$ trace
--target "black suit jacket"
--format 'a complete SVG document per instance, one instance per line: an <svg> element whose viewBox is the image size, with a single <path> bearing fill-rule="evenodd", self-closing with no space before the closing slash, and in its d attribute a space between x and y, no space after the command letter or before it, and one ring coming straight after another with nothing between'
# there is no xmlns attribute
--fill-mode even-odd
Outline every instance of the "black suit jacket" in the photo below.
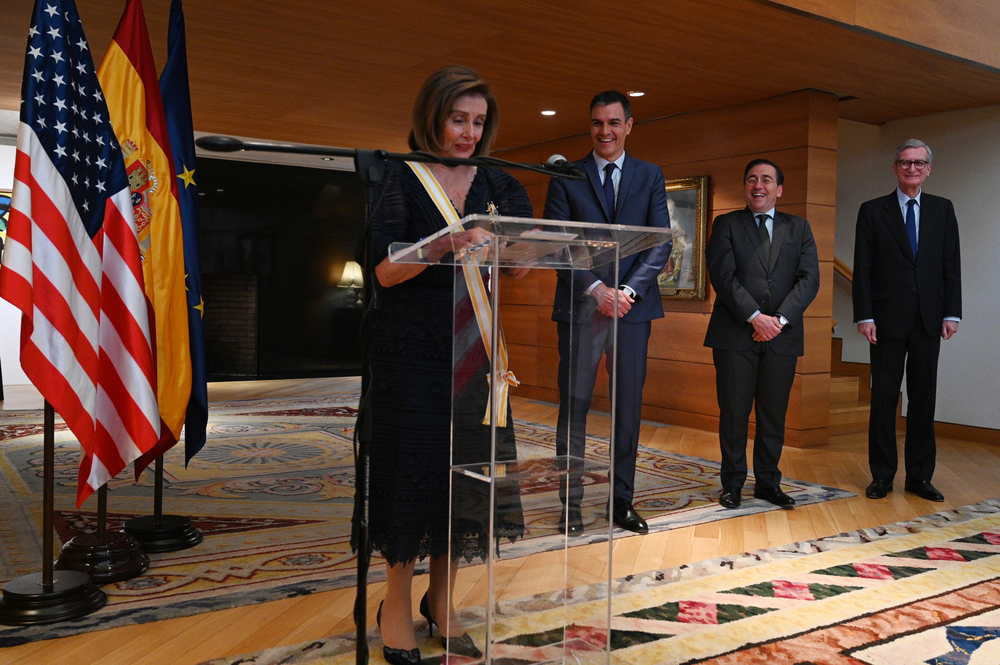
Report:
<svg viewBox="0 0 1000 665"><path fill-rule="evenodd" d="M705 340L705 346L719 349L746 350L752 347L753 326L746 320L757 310L768 315L782 314L790 323L769 343L777 354L802 356L804 352L803 314L818 292L820 278L816 245L808 221L776 210L773 223L770 262L766 258L754 215L749 208L720 215L715 220L706 250L706 260L710 278L716 297Z"/></svg>
<svg viewBox="0 0 1000 665"><path fill-rule="evenodd" d="M608 211L593 152L573 164L588 175L587 180L550 179L544 213L546 219L598 223L612 223L619 225L669 227L669 218L663 173L659 167L626 154L618 190L616 211ZM619 267L619 285L629 285L641 298L621 320L630 323L653 320L664 316L656 279L670 255L672 245L668 242L621 259ZM590 270L577 270L572 272L560 270L555 294L552 320L570 321L570 304L575 303L578 322L581 313L592 309L593 299L584 293L597 279L614 288L613 263Z"/></svg>
<svg viewBox="0 0 1000 665"><path fill-rule="evenodd" d="M918 250L915 258L910 246L895 189L890 195L865 202L859 210L856 231L853 283L854 321L874 319L878 337L903 338L911 327L918 310L927 333L939 334L944 316L962 318L959 238L957 222L952 201L922 192Z"/></svg>

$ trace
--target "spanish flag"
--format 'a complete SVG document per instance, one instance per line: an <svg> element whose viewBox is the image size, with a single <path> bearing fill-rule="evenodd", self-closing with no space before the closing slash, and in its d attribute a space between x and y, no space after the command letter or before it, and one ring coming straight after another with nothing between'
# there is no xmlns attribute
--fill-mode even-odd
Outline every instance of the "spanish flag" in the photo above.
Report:
<svg viewBox="0 0 1000 665"><path fill-rule="evenodd" d="M97 74L108 105L111 121L123 153L128 174L147 295L155 324L157 395L162 423L160 440L155 448L136 460L136 475L179 440L191 391L192 374L185 283L183 235L178 198L178 188L162 101L145 20L140 0L127 0L124 13Z"/></svg>

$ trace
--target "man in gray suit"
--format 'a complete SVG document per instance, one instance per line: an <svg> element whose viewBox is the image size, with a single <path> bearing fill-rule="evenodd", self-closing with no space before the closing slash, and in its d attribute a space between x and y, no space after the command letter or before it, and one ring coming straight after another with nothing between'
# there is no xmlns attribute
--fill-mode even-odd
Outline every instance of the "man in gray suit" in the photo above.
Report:
<svg viewBox="0 0 1000 665"><path fill-rule="evenodd" d="M754 159L745 167L744 190L747 208L718 216L715 221L706 251L707 266L716 297L704 344L713 349L720 417L719 433L722 457L720 505L730 509L740 507L742 487L747 477L746 447L751 406L756 414L753 465L756 481L753 496L790 510L796 502L780 489L781 474L778 468L784 438L785 418L798 356L804 353L803 313L819 291L818 255L808 220L776 211L776 200L782 196L784 175L779 167L767 159Z"/></svg>

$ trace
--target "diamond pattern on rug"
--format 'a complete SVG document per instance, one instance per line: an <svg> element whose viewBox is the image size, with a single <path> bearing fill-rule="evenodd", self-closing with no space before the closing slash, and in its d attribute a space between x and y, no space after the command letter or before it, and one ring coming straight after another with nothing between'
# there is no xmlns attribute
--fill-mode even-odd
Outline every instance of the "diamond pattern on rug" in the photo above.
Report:
<svg viewBox="0 0 1000 665"><path fill-rule="evenodd" d="M954 542L959 542L977 544L985 544L1000 545L1000 533L985 533L957 540Z"/></svg>
<svg viewBox="0 0 1000 665"><path fill-rule="evenodd" d="M860 589L864 587L841 586L835 585L802 583L785 580L777 580L729 590L721 593L811 601L821 600Z"/></svg>
<svg viewBox="0 0 1000 665"><path fill-rule="evenodd" d="M771 609L746 606L735 604L722 604L701 602L692 600L667 603L657 606L624 614L623 617L693 624L703 624L716 625L740 620L750 616L754 616L772 611Z"/></svg>
<svg viewBox="0 0 1000 665"><path fill-rule="evenodd" d="M845 564L815 571L814 574L829 575L843 577L852 577L876 580L897 580L927 572L933 569L902 566L889 566L881 564L859 562L851 564Z"/></svg>
<svg viewBox="0 0 1000 665"><path fill-rule="evenodd" d="M945 561L966 562L986 557L995 556L995 552L962 551L948 547L923 547L901 552L888 554L886 556L902 558L907 558L932 561Z"/></svg>

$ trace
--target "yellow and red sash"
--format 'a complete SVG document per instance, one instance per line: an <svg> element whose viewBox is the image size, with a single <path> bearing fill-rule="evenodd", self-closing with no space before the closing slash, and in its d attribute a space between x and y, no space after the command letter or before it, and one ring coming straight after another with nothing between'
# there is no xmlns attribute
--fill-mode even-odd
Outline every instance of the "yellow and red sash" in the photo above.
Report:
<svg viewBox="0 0 1000 665"><path fill-rule="evenodd" d="M488 359L492 360L492 313L488 294L480 269L480 265L474 254L469 254L462 262L463 272L478 326ZM413 171L453 233L463 231L457 212L437 179L424 163L414 162L405 162ZM497 427L507 426L507 407L510 387L520 385L512 372L508 368L508 356L502 330L498 326L499 332L497 365L498 383L495 390L498 407ZM483 424L490 425L490 404L488 403Z"/></svg>

